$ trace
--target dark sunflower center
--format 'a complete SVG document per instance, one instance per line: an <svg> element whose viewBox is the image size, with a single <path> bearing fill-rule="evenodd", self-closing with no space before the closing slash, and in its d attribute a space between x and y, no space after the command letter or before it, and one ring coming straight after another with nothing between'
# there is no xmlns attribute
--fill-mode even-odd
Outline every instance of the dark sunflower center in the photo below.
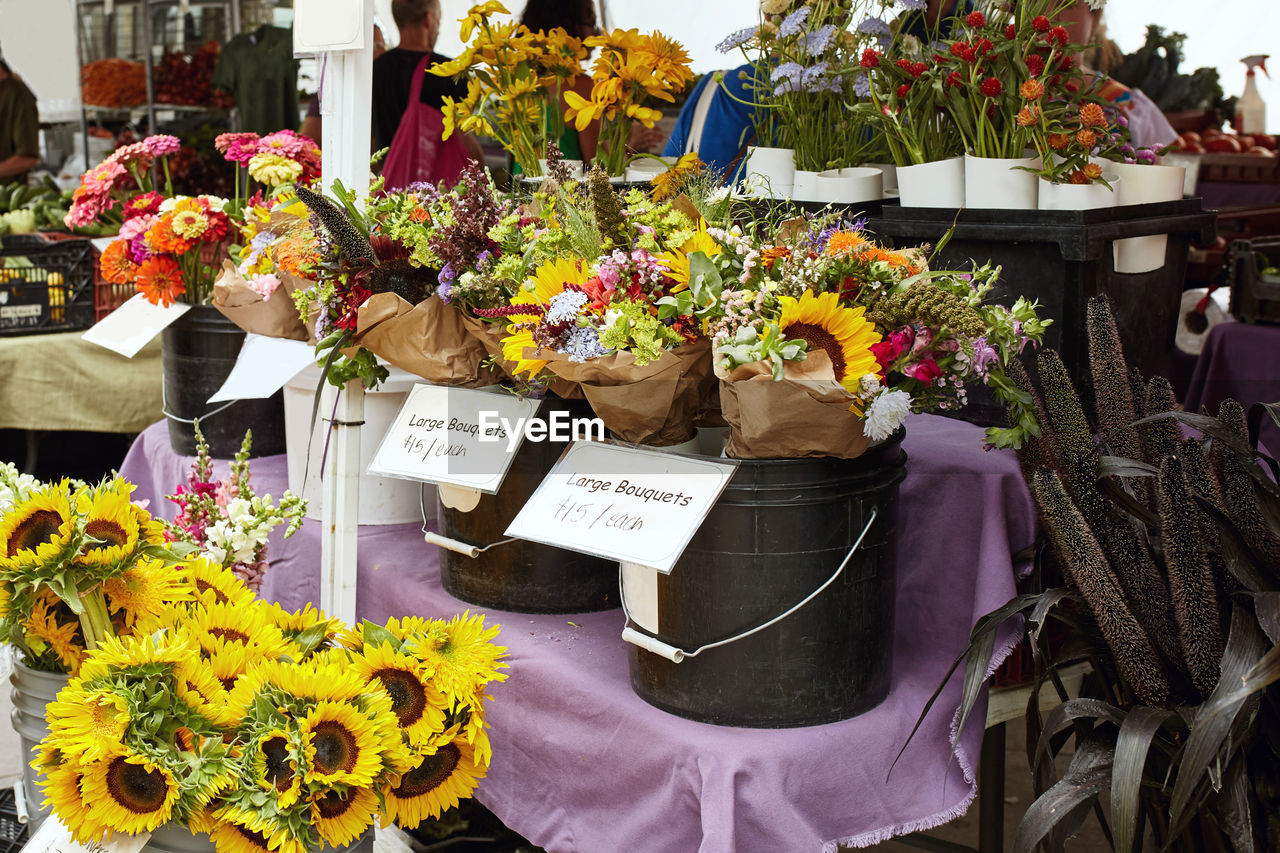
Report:
<svg viewBox="0 0 1280 853"><path fill-rule="evenodd" d="M212 584L202 579L197 579L195 583L199 593L203 594L204 592L212 590L215 594L215 600L219 603L227 603L229 599L222 591Z"/></svg>
<svg viewBox="0 0 1280 853"><path fill-rule="evenodd" d="M233 675L228 677L219 679L225 690L230 691L232 690L238 677Z"/></svg>
<svg viewBox="0 0 1280 853"><path fill-rule="evenodd" d="M85 531L89 536L102 541L88 546L88 550L93 550L124 546L128 538L126 531L119 525L113 521L105 519L94 519L86 524Z"/></svg>
<svg viewBox="0 0 1280 853"><path fill-rule="evenodd" d="M226 627L216 627L208 629L209 634L220 639L236 641L243 643L247 643L249 639L248 635L235 629Z"/></svg>
<svg viewBox="0 0 1280 853"><path fill-rule="evenodd" d="M277 791L287 791L292 784L294 773L289 760L288 745L286 739L277 736L269 739L263 743L262 750L265 761L265 776L276 787Z"/></svg>
<svg viewBox="0 0 1280 853"><path fill-rule="evenodd" d="M426 695L422 685L411 673L391 668L385 668L374 672L374 676L379 679L390 696L401 727L407 727L421 719L426 706Z"/></svg>
<svg viewBox="0 0 1280 853"><path fill-rule="evenodd" d="M315 766L322 773L349 772L355 767L359 752L359 748L354 735L348 728L338 721L328 720L319 723L313 730L313 742L315 749Z"/></svg>
<svg viewBox="0 0 1280 853"><path fill-rule="evenodd" d="M400 799L408 799L424 795L440 787L452 774L460 762L461 752L454 744L447 744L439 749L434 755L427 756L418 767L403 775L400 785L392 791Z"/></svg>
<svg viewBox="0 0 1280 853"><path fill-rule="evenodd" d="M809 345L809 350L821 349L825 351L830 358L832 363L836 381L842 381L845 377L846 363L842 347L830 332L821 326L808 323L791 323L785 330L788 338L799 338L805 340Z"/></svg>
<svg viewBox="0 0 1280 853"><path fill-rule="evenodd" d="M354 796L344 797L335 791L331 790L314 802L323 819L332 819L340 817L350 810L355 800Z"/></svg>
<svg viewBox="0 0 1280 853"><path fill-rule="evenodd" d="M237 824L233 824L235 831L246 840L250 842L254 847L264 852L268 850L268 843L266 838L262 835L246 827Z"/></svg>
<svg viewBox="0 0 1280 853"><path fill-rule="evenodd" d="M34 550L40 545L51 541L57 533L62 521L60 514L50 510L37 510L17 525L9 539L7 556L12 557L22 550Z"/></svg>
<svg viewBox="0 0 1280 853"><path fill-rule="evenodd" d="M114 801L122 807L136 814L146 814L159 810L164 804L168 790L168 783L163 773L157 770L148 770L143 766L128 762L122 757L116 757L109 766L106 775L107 787Z"/></svg>

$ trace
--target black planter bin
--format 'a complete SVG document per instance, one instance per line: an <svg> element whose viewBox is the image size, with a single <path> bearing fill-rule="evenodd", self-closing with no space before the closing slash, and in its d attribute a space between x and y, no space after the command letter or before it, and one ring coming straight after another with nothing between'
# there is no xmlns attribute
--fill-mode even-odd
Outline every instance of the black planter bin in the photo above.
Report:
<svg viewBox="0 0 1280 853"><path fill-rule="evenodd" d="M1039 316L1055 321L1045 333L1044 346L1059 350L1076 384L1087 392L1091 385L1085 319L1088 299L1101 294L1110 298L1127 359L1145 375L1169 375L1189 245L1214 241L1217 212L1203 209L1200 198L1092 210L1062 211L920 208L885 205L867 225L879 240L896 247L938 243L954 224L954 232L932 268L966 269L989 260L1003 269L987 300L1009 305L1019 296L1040 300ZM1116 239L1167 234L1165 266L1147 273L1125 274L1115 272L1112 247ZM970 390L970 404L958 415L977 424L1003 424L1004 412L984 386Z"/></svg>

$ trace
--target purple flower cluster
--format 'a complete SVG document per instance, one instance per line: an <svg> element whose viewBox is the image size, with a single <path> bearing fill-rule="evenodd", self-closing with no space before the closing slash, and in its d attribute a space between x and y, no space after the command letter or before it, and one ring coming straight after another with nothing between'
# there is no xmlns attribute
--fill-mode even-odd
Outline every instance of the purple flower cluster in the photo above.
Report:
<svg viewBox="0 0 1280 853"><path fill-rule="evenodd" d="M565 337L561 351L569 354L569 361L580 363L609 354L609 350L600 343L596 328L589 326L575 327Z"/></svg>
<svg viewBox="0 0 1280 853"><path fill-rule="evenodd" d="M815 31L806 33L801 40L800 49L805 56L816 57L826 52L833 42L836 31L836 27L832 24L828 24Z"/></svg>
<svg viewBox="0 0 1280 853"><path fill-rule="evenodd" d="M741 29L731 34L715 46L718 52L724 53L741 46L755 37L758 32L758 26L754 26Z"/></svg>
<svg viewBox="0 0 1280 853"><path fill-rule="evenodd" d="M856 30L861 33L886 36L890 35L890 28L887 22L877 17L868 17L858 24Z"/></svg>
<svg viewBox="0 0 1280 853"><path fill-rule="evenodd" d="M791 13L785 18L779 28L779 35L785 38L794 37L800 33L811 11L811 7L807 6L803 6Z"/></svg>

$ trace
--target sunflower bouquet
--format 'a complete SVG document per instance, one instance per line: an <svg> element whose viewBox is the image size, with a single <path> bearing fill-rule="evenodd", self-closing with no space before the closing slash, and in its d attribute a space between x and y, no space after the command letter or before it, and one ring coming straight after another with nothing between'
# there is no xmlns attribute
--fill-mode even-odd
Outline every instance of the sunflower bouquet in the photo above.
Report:
<svg viewBox="0 0 1280 853"><path fill-rule="evenodd" d="M22 651L26 665L37 670L76 674L87 652L111 637L134 634L140 621L189 596L178 563L185 551L167 543L163 524L129 500L133 485L117 478L92 486L65 481L43 485L20 482L14 490L14 502L0 520L0 638Z"/></svg>
<svg viewBox="0 0 1280 853"><path fill-rule="evenodd" d="M214 481L208 445L197 423L195 427L197 454L185 484L177 485L176 494L167 497L180 508L168 530L171 537L195 546L212 561L230 569L245 581L250 589L257 590L267 569L266 555L269 534L278 526L287 522L285 538L289 538L301 528L308 502L286 489L277 506L270 495L255 496L250 479L251 433L247 431L239 451L231 462L228 477L220 481Z"/></svg>
<svg viewBox="0 0 1280 853"><path fill-rule="evenodd" d="M503 648L491 643L498 630L467 614L451 620L393 619L384 627L365 622L359 635L311 608L292 613L260 601L226 568L197 560L186 577L192 598L148 621L148 636L109 642L94 653L50 707L50 730L35 765L45 771L44 790L56 814L82 841L153 831L176 824L210 836L219 853L308 853L324 843L340 849L359 839L376 820L411 828L471 796L491 757L482 708L487 683L504 678Z"/></svg>
<svg viewBox="0 0 1280 853"><path fill-rule="evenodd" d="M746 235L731 231L712 231L725 248L714 255L696 252L690 260L692 287L666 304L693 312L704 320L713 343L724 415L731 428L728 453L741 458L860 455L871 442L890 438L910 412L957 408L966 402L965 382L983 382L1014 403L1020 398L1002 370L1028 341L1039 341L1047 322L1037 319L1034 304L1021 299L1011 308L982 304L999 272L987 266L965 273L928 270L923 250L894 251L875 244L861 229L861 224L827 218L808 223L790 220L770 234ZM988 433L994 444L1018 444L1029 428L1021 421L1012 428Z"/></svg>
<svg viewBox="0 0 1280 853"><path fill-rule="evenodd" d="M548 141L559 139L565 126L560 101L582 71L582 62L589 54L582 41L558 27L549 32L531 31L523 25L490 21L494 14L511 14L500 2L491 1L472 7L461 21L460 39L469 46L454 60L433 65L428 71L439 76L455 77L467 75L467 93L460 101L446 96L442 108L445 140L457 131L487 136L497 140L527 175L541 175L540 157Z"/></svg>

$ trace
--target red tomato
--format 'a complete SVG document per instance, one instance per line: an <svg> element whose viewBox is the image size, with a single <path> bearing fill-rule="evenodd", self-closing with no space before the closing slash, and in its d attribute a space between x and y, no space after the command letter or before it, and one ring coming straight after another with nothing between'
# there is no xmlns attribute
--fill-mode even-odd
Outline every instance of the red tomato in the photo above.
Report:
<svg viewBox="0 0 1280 853"><path fill-rule="evenodd" d="M1254 147L1241 153L1266 157L1272 157L1276 156L1273 152L1265 148L1259 147Z"/></svg>
<svg viewBox="0 0 1280 853"><path fill-rule="evenodd" d="M1256 141L1253 135L1244 134L1238 137L1242 151L1246 151L1256 146Z"/></svg>
<svg viewBox="0 0 1280 853"><path fill-rule="evenodd" d="M1274 151L1277 146L1276 137L1268 134L1254 134L1254 140L1256 145L1263 148L1269 149Z"/></svg>
<svg viewBox="0 0 1280 853"><path fill-rule="evenodd" d="M1200 144L1202 140L1201 134L1194 131L1188 131L1181 134L1181 138L1184 142L1189 143Z"/></svg>
<svg viewBox="0 0 1280 853"><path fill-rule="evenodd" d="M1224 136L1223 132L1218 128L1208 128L1201 133L1202 141L1206 141L1213 137Z"/></svg>
<svg viewBox="0 0 1280 853"><path fill-rule="evenodd" d="M1206 153L1206 148L1202 145L1198 143L1192 143L1187 145L1184 151L1185 153L1196 154L1202 154Z"/></svg>
<svg viewBox="0 0 1280 853"><path fill-rule="evenodd" d="M1241 151L1241 146L1240 142L1236 137L1223 135L1206 140L1204 146L1207 152L1216 153L1237 153Z"/></svg>

